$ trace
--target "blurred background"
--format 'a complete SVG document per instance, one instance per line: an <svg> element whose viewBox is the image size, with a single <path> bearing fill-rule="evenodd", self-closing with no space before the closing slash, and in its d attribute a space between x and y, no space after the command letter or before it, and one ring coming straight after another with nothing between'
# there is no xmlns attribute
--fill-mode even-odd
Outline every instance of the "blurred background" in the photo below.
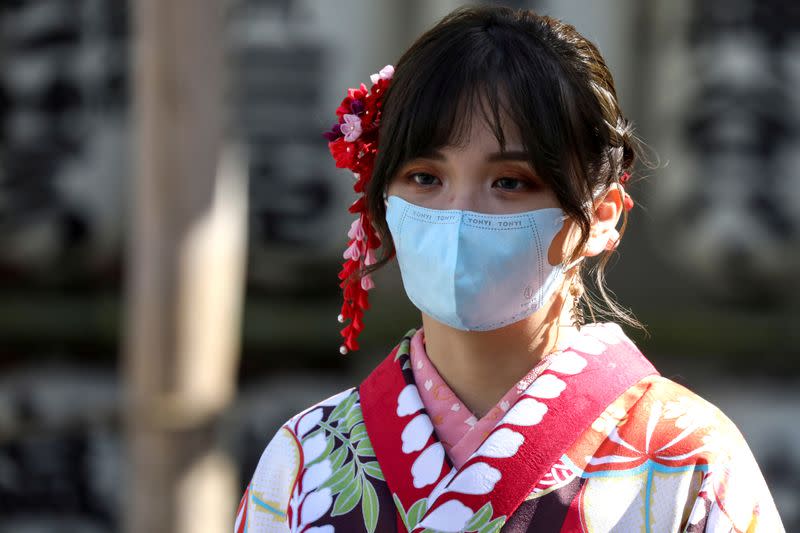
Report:
<svg viewBox="0 0 800 533"><path fill-rule="evenodd" d="M392 266L378 274L360 352L340 356L337 277L350 220L351 178L334 168L321 133L335 121L334 111L345 91L397 58L419 33L462 2L451 0L195 0L4 0L0 5L0 532L229 531L235 507L263 449L282 422L309 405L360 382L409 328L420 325ZM743 431L768 481L788 531L800 530L800 304L800 4L792 0L533 0L497 2L566 19L599 46L615 77L621 105L648 146L655 168L640 167L631 189L637 204L608 280L619 300L647 325L649 333L628 331L664 375L691 388L720 407Z"/></svg>

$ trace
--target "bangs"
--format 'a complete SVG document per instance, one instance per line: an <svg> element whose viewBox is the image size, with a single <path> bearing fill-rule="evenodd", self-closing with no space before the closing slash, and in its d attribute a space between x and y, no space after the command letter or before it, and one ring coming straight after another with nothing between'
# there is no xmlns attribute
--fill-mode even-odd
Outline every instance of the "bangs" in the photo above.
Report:
<svg viewBox="0 0 800 533"><path fill-rule="evenodd" d="M414 51L414 68L397 69L401 74L394 79L389 91L382 121L380 143L382 147L389 145L390 161L383 161L382 169L393 173L405 162L447 146L462 146L468 141L474 119L480 118L493 133L501 150L505 151L510 128L515 128L535 170L541 174L551 174L552 165L559 165L559 151L569 140L569 112L563 102L576 99L565 98L560 69L553 56L527 35L481 29L468 32L458 32L436 42L420 43L422 49Z"/></svg>
<svg viewBox="0 0 800 533"><path fill-rule="evenodd" d="M397 126L399 130L404 132L401 151L407 160L419 157L444 147L463 147L468 143L475 120L482 120L495 137L503 151L509 133L503 130L516 125L507 123L508 117L514 116L506 99L509 91L501 89L496 77L494 84L487 81L493 78L489 72L475 72L474 80L456 65L451 64L448 68L440 70L414 101L413 110L407 111Z"/></svg>

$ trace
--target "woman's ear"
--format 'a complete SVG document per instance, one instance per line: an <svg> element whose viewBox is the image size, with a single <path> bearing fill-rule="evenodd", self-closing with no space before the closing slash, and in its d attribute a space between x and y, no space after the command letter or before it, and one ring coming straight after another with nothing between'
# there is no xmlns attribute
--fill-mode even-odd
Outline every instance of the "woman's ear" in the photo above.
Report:
<svg viewBox="0 0 800 533"><path fill-rule="evenodd" d="M625 191L617 184L612 184L604 196L595 200L594 205L593 220L588 241L585 246L583 256L595 256L606 250L614 250L619 243L620 235L616 228L618 222L623 210Z"/></svg>

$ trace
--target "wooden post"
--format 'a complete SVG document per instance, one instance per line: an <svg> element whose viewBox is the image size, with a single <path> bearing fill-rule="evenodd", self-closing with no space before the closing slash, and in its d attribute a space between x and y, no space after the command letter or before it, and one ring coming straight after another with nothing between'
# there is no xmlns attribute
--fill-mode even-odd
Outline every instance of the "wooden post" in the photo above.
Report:
<svg viewBox="0 0 800 533"><path fill-rule="evenodd" d="M130 483L122 506L125 533L194 533L230 531L238 496L237 477L233 463L217 448L217 419L233 398L238 355L244 272L247 199L244 163L240 154L226 142L227 111L224 102L224 6L222 0L134 0L133 65L135 166L130 208L132 222L127 265L127 315L123 370L126 387L126 428Z"/></svg>

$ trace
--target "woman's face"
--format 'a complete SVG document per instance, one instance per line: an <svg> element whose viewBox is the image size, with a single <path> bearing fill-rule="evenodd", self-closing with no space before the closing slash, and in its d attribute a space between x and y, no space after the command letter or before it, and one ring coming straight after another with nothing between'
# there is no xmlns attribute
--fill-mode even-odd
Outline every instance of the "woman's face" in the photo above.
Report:
<svg viewBox="0 0 800 533"><path fill-rule="evenodd" d="M506 142L506 151L501 153L499 144L492 131L477 113L473 112L467 142L462 146L447 146L424 156L406 162L390 180L387 195L395 195L413 204L434 209L457 209L492 214L507 214L560 206L555 195L538 176L530 165L519 136L514 128L505 128Z"/></svg>
<svg viewBox="0 0 800 533"><path fill-rule="evenodd" d="M386 195L395 195L413 204L432 209L458 209L490 214L511 214L545 208L561 207L555 194L536 173L529 163L516 128L505 127L506 151L501 153L499 143L491 130L477 113L473 113L467 142L462 146L447 146L430 154L406 162L390 180ZM547 258L551 265L562 263L570 256L579 238L579 229L572 219L567 219L562 229L556 236L548 249ZM598 240L593 250L581 255L595 255L604 248L607 239L602 229L607 225L613 230L619 213L609 215L614 221L593 222L592 233L598 233L597 239L591 235L589 244Z"/></svg>

